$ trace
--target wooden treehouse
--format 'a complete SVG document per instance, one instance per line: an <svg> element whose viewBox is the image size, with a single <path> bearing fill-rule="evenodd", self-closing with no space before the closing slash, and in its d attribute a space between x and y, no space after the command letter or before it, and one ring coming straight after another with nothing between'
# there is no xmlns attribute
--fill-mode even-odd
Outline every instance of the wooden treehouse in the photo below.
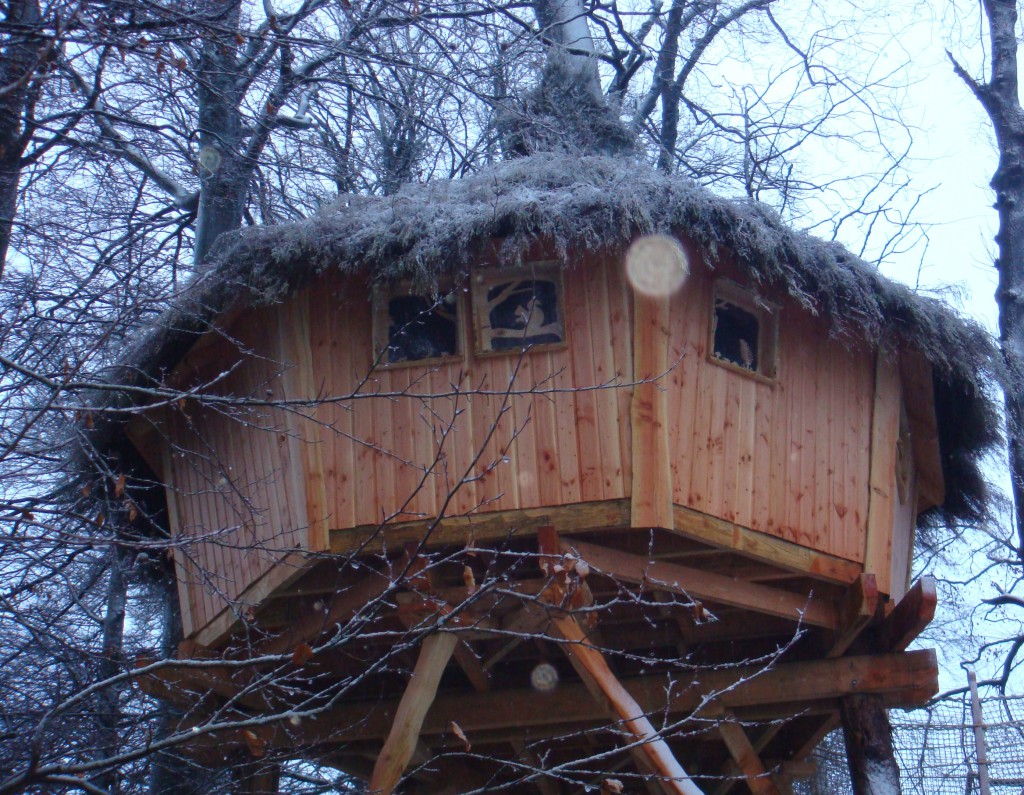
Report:
<svg viewBox="0 0 1024 795"><path fill-rule="evenodd" d="M178 655L190 664L162 668L142 678L144 688L187 707L183 727L197 727L189 752L215 761L240 752L260 759L315 758L365 781L369 792L568 791L585 786L630 792L785 793L819 740L860 704L876 709L922 705L938 688L935 652L906 650L935 610L935 590L927 577L910 584L915 528L939 519L972 518L983 500L976 460L988 444L992 406L974 382L988 347L983 335L937 303L892 284L841 248L789 231L764 210L711 197L687 183L605 158L523 157L462 181L412 187L392 198L356 198L298 226L247 230L225 243L206 273L126 360L123 379L152 390L153 402L124 432L165 490L185 638Z"/></svg>

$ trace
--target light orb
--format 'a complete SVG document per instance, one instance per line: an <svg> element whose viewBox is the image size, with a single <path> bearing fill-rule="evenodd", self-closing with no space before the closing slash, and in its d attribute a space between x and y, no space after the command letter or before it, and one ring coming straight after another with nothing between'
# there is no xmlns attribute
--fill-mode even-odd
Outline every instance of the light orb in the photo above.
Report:
<svg viewBox="0 0 1024 795"><path fill-rule="evenodd" d="M554 666L546 662L541 662L533 668L530 678L532 687L539 692L550 692L554 690L558 683L559 677L557 670Z"/></svg>
<svg viewBox="0 0 1024 795"><path fill-rule="evenodd" d="M680 289L689 274L689 264L687 255L678 241L670 236L658 234L642 236L634 241L627 251L625 260L627 277L634 290L650 297L666 297Z"/></svg>

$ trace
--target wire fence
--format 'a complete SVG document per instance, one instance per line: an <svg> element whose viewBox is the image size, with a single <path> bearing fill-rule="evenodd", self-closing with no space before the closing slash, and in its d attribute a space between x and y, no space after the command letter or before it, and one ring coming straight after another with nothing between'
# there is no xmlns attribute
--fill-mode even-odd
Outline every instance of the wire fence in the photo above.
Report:
<svg viewBox="0 0 1024 795"><path fill-rule="evenodd" d="M896 751L901 771L902 792L906 795L969 795L980 792L978 759L969 693L960 698L943 701L929 708L904 712L895 710L890 713ZM986 698L981 702L990 788L992 795L1024 795L1024 696ZM828 795L851 792L842 732L836 731L829 735L814 753L819 768L814 777L797 787L801 795Z"/></svg>

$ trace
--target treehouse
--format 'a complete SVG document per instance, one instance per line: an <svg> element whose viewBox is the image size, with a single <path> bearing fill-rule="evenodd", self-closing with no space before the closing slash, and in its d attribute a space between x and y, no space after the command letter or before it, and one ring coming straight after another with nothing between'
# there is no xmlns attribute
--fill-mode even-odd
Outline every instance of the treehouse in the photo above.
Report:
<svg viewBox="0 0 1024 795"><path fill-rule="evenodd" d="M877 709L922 705L937 689L935 652L905 650L930 619L936 597L930 580L910 581L916 531L944 522L976 519L985 506L977 459L993 444L994 409L978 381L991 353L986 336L937 302L890 283L841 247L791 231L760 206L718 199L684 181L610 158L525 157L462 180L411 186L391 198L352 198L299 225L244 230L222 243L210 266L127 358L118 378L150 396L123 433L164 489L185 635L178 657L200 665L165 667L142 678L149 691L189 707L183 725L198 728L190 752L218 759L233 751L261 758L314 758L336 766L380 792L568 791L786 792L820 738L866 703ZM207 732L212 715L237 721Z"/></svg>

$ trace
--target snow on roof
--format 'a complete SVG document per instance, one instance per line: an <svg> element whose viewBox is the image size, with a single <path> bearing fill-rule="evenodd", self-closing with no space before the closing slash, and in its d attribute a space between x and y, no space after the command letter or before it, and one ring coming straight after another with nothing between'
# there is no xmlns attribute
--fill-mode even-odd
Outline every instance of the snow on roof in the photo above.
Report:
<svg viewBox="0 0 1024 795"><path fill-rule="evenodd" d="M361 271L378 280L409 278L427 285L443 274L465 270L483 248L497 241L501 263L518 265L533 243L544 241L571 267L569 252L623 246L640 233L681 232L705 249L711 262L728 252L755 284L783 292L808 311L825 317L837 338L864 341L885 351L908 345L920 350L933 366L947 500L927 521L981 521L989 502L979 460L999 442L999 414L992 394L1000 361L992 339L983 329L938 300L916 294L906 286L885 279L874 268L839 245L788 228L772 210L758 203L720 198L684 178L660 173L630 158L555 153L512 159L462 179L408 185L389 197L348 196L301 223L246 228L224 236L189 287L121 361L117 382L144 384L170 370L196 338L227 310L243 305L271 305L326 270Z"/></svg>

